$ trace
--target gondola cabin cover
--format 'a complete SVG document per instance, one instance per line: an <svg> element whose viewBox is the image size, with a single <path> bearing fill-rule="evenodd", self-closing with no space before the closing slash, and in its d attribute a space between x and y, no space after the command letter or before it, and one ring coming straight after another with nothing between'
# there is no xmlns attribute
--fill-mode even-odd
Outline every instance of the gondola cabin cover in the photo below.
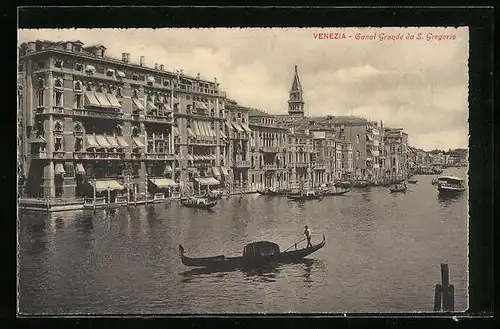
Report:
<svg viewBox="0 0 500 329"><path fill-rule="evenodd" d="M266 241L257 242L251 243L245 246L243 252L243 258L253 258L266 256L270 256L281 253L278 245L274 243Z"/></svg>

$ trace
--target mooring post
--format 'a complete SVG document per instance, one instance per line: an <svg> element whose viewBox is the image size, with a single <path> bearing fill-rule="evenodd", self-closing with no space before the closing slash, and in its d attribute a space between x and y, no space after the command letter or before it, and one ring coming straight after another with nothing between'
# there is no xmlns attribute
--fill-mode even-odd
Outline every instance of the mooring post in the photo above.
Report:
<svg viewBox="0 0 500 329"><path fill-rule="evenodd" d="M437 312L441 311L442 295L442 285L440 284L436 284L435 287L434 306L434 311Z"/></svg>
<svg viewBox="0 0 500 329"><path fill-rule="evenodd" d="M449 284L449 273L448 264L441 263L441 284L436 284L435 290L434 307L434 311L454 311L454 286Z"/></svg>

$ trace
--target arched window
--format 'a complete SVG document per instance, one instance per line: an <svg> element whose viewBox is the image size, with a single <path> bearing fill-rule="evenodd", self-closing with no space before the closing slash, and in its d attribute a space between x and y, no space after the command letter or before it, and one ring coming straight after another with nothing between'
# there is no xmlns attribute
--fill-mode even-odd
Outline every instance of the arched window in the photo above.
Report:
<svg viewBox="0 0 500 329"><path fill-rule="evenodd" d="M121 125L117 124L115 127L115 131L116 135L121 136L122 134L123 129Z"/></svg>
<svg viewBox="0 0 500 329"><path fill-rule="evenodd" d="M356 159L359 160L360 158L360 151L358 151L360 150L356 151Z"/></svg>
<svg viewBox="0 0 500 329"><path fill-rule="evenodd" d="M61 78L55 78L54 83L54 87L59 88L63 88L63 82Z"/></svg>
<svg viewBox="0 0 500 329"><path fill-rule="evenodd" d="M54 130L57 132L62 132L63 130L62 124L58 121L56 121L54 125Z"/></svg>
<svg viewBox="0 0 500 329"><path fill-rule="evenodd" d="M191 119L187 119L186 124L186 128L191 128Z"/></svg>
<svg viewBox="0 0 500 329"><path fill-rule="evenodd" d="M81 92L82 90L82 83L79 81L74 81L74 91L76 91Z"/></svg>
<svg viewBox="0 0 500 329"><path fill-rule="evenodd" d="M74 128L74 132L77 133L83 133L83 128L81 124L82 123L77 122L76 124L75 122Z"/></svg>
<svg viewBox="0 0 500 329"><path fill-rule="evenodd" d="M359 143L360 141L360 136L358 133L356 136L356 143Z"/></svg>
<svg viewBox="0 0 500 329"><path fill-rule="evenodd" d="M138 137L139 135L140 129L138 128L140 127L134 126L132 130L132 134L134 137Z"/></svg>

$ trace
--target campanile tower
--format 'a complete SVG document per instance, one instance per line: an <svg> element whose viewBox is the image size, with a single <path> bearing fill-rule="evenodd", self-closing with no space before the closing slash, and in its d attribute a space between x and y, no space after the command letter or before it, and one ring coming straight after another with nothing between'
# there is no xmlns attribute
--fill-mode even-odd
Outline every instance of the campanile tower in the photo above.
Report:
<svg viewBox="0 0 500 329"><path fill-rule="evenodd" d="M299 78L297 65L295 65L295 72L293 81L292 86L289 92L288 108L288 112L290 116L295 116L304 117L304 109L303 92L301 84Z"/></svg>

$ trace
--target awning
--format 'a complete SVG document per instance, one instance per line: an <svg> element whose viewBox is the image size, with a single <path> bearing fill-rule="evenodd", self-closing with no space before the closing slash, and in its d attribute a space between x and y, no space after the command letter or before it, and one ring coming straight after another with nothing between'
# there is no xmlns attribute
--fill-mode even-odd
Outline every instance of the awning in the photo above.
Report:
<svg viewBox="0 0 500 329"><path fill-rule="evenodd" d="M139 138L135 137L133 137L134 147L134 149L141 148L145 147L144 146L144 145L140 140Z"/></svg>
<svg viewBox="0 0 500 329"><path fill-rule="evenodd" d="M203 178L199 177L201 178L195 178L196 181L201 185L206 185L210 186L212 185L216 185L220 184L220 181L212 177L207 177Z"/></svg>
<svg viewBox="0 0 500 329"><path fill-rule="evenodd" d="M59 163L56 163L55 166L55 174L57 175L62 174L66 173L65 172L63 164Z"/></svg>
<svg viewBox="0 0 500 329"><path fill-rule="evenodd" d="M205 122L206 128L208 132L209 136L214 137L216 137L215 131L211 128L211 124L209 122Z"/></svg>
<svg viewBox="0 0 500 329"><path fill-rule="evenodd" d="M243 128L236 122L233 122L232 124L235 129L239 132L244 132Z"/></svg>
<svg viewBox="0 0 500 329"><path fill-rule="evenodd" d="M138 98L132 98L133 102L133 103L139 110L143 110L144 108L144 107L141 102Z"/></svg>
<svg viewBox="0 0 500 329"><path fill-rule="evenodd" d="M76 173L79 174L85 174L85 170L82 163L77 163L76 166Z"/></svg>
<svg viewBox="0 0 500 329"><path fill-rule="evenodd" d="M170 165L166 165L165 168L164 173L168 173L172 172L173 169L172 168Z"/></svg>
<svg viewBox="0 0 500 329"><path fill-rule="evenodd" d="M174 180L167 178L153 178L155 179L150 179L148 180L159 188L165 188L172 187L176 187L177 185Z"/></svg>
<svg viewBox="0 0 500 329"><path fill-rule="evenodd" d="M106 95L108 100L112 107L119 108L121 108L121 105L115 95L109 93Z"/></svg>
<svg viewBox="0 0 500 329"><path fill-rule="evenodd" d="M225 122L226 127L229 129L230 132L233 128L231 124L227 122Z"/></svg>
<svg viewBox="0 0 500 329"><path fill-rule="evenodd" d="M107 74L111 73L111 75L113 75L115 71L114 69L107 69L106 73L107 71Z"/></svg>
<svg viewBox="0 0 500 329"><path fill-rule="evenodd" d="M120 148L120 146L117 141L115 137L111 135L107 135L106 138L107 142L114 148Z"/></svg>
<svg viewBox="0 0 500 329"><path fill-rule="evenodd" d="M199 109L208 110L208 108L206 104L202 102L198 101L196 101L195 104L196 108Z"/></svg>
<svg viewBox="0 0 500 329"><path fill-rule="evenodd" d="M126 77L126 74L122 71L117 70L116 73L117 76L121 78L122 78Z"/></svg>
<svg viewBox="0 0 500 329"><path fill-rule="evenodd" d="M197 134L199 134L199 136L206 136L206 134L201 123L202 122L194 121L193 122L195 129L196 131L197 129Z"/></svg>
<svg viewBox="0 0 500 329"><path fill-rule="evenodd" d="M240 123L240 125L246 132L251 133L252 131L248 126L248 125L244 123Z"/></svg>
<svg viewBox="0 0 500 329"><path fill-rule="evenodd" d="M229 175L228 171L226 167L220 167L221 171L223 175L227 176Z"/></svg>
<svg viewBox="0 0 500 329"><path fill-rule="evenodd" d="M218 168L216 167L212 167L212 171L215 177L216 176L221 176L221 174Z"/></svg>
<svg viewBox="0 0 500 329"><path fill-rule="evenodd" d="M94 66L92 65L86 65L85 70L86 71L90 71L95 72L96 70Z"/></svg>
<svg viewBox="0 0 500 329"><path fill-rule="evenodd" d="M172 131L174 136L179 136L179 131L178 127L172 127Z"/></svg>
<svg viewBox="0 0 500 329"><path fill-rule="evenodd" d="M220 137L226 139L227 137L223 131L221 129L220 131Z"/></svg>
<svg viewBox="0 0 500 329"><path fill-rule="evenodd" d="M99 144L97 143L96 138L92 135L86 135L86 141L87 143L86 148L99 148Z"/></svg>
<svg viewBox="0 0 500 329"><path fill-rule="evenodd" d="M189 161L194 161L194 159L192 155L188 154L187 153L186 159Z"/></svg>
<svg viewBox="0 0 500 329"><path fill-rule="evenodd" d="M215 154L212 154L208 157L210 157L210 160L216 160L216 158Z"/></svg>
<svg viewBox="0 0 500 329"><path fill-rule="evenodd" d="M153 110L157 110L157 108L155 104L151 101L147 101L148 110L149 109Z"/></svg>
<svg viewBox="0 0 500 329"><path fill-rule="evenodd" d="M104 135L96 135L95 138L97 142L101 148L112 148L113 146L109 144Z"/></svg>
<svg viewBox="0 0 500 329"><path fill-rule="evenodd" d="M196 161L199 160L199 156L197 155L192 155L194 160Z"/></svg>
<svg viewBox="0 0 500 329"><path fill-rule="evenodd" d="M121 149L127 148L129 146L126 142L123 136L117 136L117 141Z"/></svg>
<svg viewBox="0 0 500 329"><path fill-rule="evenodd" d="M152 76L148 76L148 82L150 82L155 83L156 81L154 77Z"/></svg>
<svg viewBox="0 0 500 329"><path fill-rule="evenodd" d="M101 106L104 107L108 108L113 107L112 105L104 93L100 92L97 92L94 94Z"/></svg>
<svg viewBox="0 0 500 329"><path fill-rule="evenodd" d="M199 130L199 128L196 121L191 121L191 127L190 127L193 132L195 135L196 136L201 136L201 134Z"/></svg>
<svg viewBox="0 0 500 329"><path fill-rule="evenodd" d="M91 185L95 187L96 192L100 192L109 190L111 191L118 190L122 190L125 188L115 180L101 180L99 181L91 181Z"/></svg>
<svg viewBox="0 0 500 329"><path fill-rule="evenodd" d="M94 93L90 91L86 91L84 95L85 101L85 105L88 106L100 107L101 106Z"/></svg>
<svg viewBox="0 0 500 329"><path fill-rule="evenodd" d="M35 137L37 138L30 139L29 143L42 144L46 144L47 142L47 141L44 137L40 136L39 137Z"/></svg>
<svg viewBox="0 0 500 329"><path fill-rule="evenodd" d="M188 136L191 137L196 138L196 135L191 128L187 128Z"/></svg>

